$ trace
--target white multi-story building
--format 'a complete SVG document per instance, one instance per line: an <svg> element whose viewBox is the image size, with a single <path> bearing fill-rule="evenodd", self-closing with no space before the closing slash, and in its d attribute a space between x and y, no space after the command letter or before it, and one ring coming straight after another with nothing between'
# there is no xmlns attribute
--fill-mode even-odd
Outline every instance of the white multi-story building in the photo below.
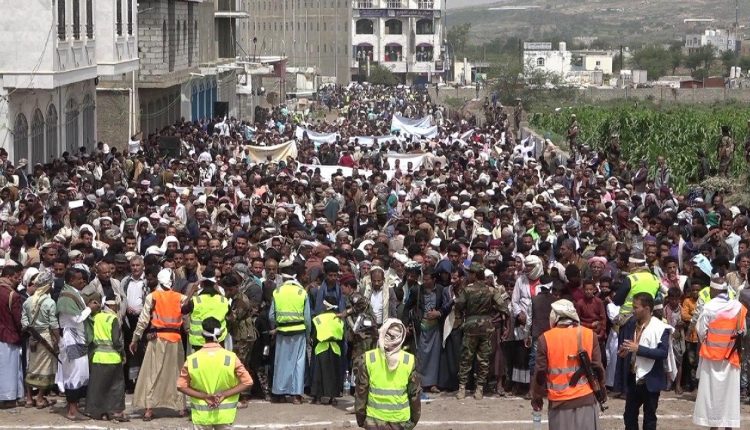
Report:
<svg viewBox="0 0 750 430"><path fill-rule="evenodd" d="M740 40L736 34L730 31L719 29L707 29L701 34L688 34L685 38L685 47L689 53L704 46L714 46L719 53L726 51L737 51Z"/></svg>
<svg viewBox="0 0 750 430"><path fill-rule="evenodd" d="M552 43L544 43L528 42L524 44L524 75L529 76L537 72L542 72L557 75L562 78L568 75L573 69L572 62L573 57L572 52L567 50L565 42L560 42L558 50L552 50Z"/></svg>
<svg viewBox="0 0 750 430"><path fill-rule="evenodd" d="M352 80L366 80L368 65L379 64L391 70L405 83L417 83L436 82L443 72L444 57L442 48L444 37L444 12L445 0L352 0L352 31L351 70Z"/></svg>
<svg viewBox="0 0 750 430"><path fill-rule="evenodd" d="M28 159L31 164L44 163L66 151L76 152L81 145L93 150L97 135L96 112L96 84L100 75L127 73L137 69L138 59L134 34L136 0L58 0L25 2L21 8L14 1L4 0L0 2L3 13L0 17L0 39L7 42L0 46L0 120L0 144L8 151L10 160Z"/></svg>
<svg viewBox="0 0 750 430"><path fill-rule="evenodd" d="M96 116L96 86L100 76L128 73L138 68L136 33L135 0L58 0L26 2L20 7L10 0L0 2L3 13L0 17L0 39L8 42L0 45L0 136L0 143L8 152L10 160L28 159L31 164L44 163L66 151L76 152L82 145L91 150L96 144L97 129Z"/></svg>

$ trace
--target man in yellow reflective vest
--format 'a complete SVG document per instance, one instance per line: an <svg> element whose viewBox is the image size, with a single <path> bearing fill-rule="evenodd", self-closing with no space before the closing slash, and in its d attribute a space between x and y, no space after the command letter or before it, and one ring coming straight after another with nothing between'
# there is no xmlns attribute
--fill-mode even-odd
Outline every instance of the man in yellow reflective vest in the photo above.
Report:
<svg viewBox="0 0 750 430"><path fill-rule="evenodd" d="M315 345L314 350L315 358L312 365L312 373L310 394L313 398L312 403L318 403L322 397L329 397L328 404L336 405L336 398L341 394L343 382L341 378L341 349L340 344L344 334L344 321L335 314L338 309L338 301L335 295L327 295L322 304L325 310L313 319Z"/></svg>
<svg viewBox="0 0 750 430"><path fill-rule="evenodd" d="M202 321L202 335L204 339L204 345L200 350L188 356L177 381L178 390L191 398L191 418L196 430L226 430L230 429L236 417L239 394L252 386L253 382L251 377L236 355L232 352L225 349L218 343L225 331L217 318L209 317Z"/></svg>
<svg viewBox="0 0 750 430"><path fill-rule="evenodd" d="M273 292L273 299L269 312L269 319L274 328L275 338L274 366L272 390L273 396L284 396L288 402L295 404L301 404L304 390L306 358L307 337L311 328L310 309L307 292L299 283L290 280L277 287Z"/></svg>
<svg viewBox="0 0 750 430"><path fill-rule="evenodd" d="M120 422L130 421L124 414L125 406L125 384L123 368L124 346L120 325L118 321L117 304L113 298L104 302L104 307L100 310L93 312L93 337L91 345L93 352L90 360L86 407L87 414L97 419L109 420L111 419ZM98 301L102 299L97 293L92 300Z"/></svg>
<svg viewBox="0 0 750 430"><path fill-rule="evenodd" d="M660 282L659 278L649 271L646 260L641 253L629 257L630 274L618 289L613 301L614 304L620 306L619 317L619 325L623 325L633 313L633 295L644 291L656 299L657 294L660 290Z"/></svg>
<svg viewBox="0 0 750 430"><path fill-rule="evenodd" d="M421 411L420 397L421 393L421 382L415 366L415 357L401 349L406 333L406 329L402 322L395 318L387 318L379 331L378 348L366 352L357 372L357 384L355 392L355 412L358 425L366 430L409 430L415 427L420 419Z"/></svg>
<svg viewBox="0 0 750 430"><path fill-rule="evenodd" d="M226 324L226 318L230 311L229 301L216 288L216 278L204 278L201 284L201 289L197 296L191 298L188 302L183 305L181 310L182 314L190 314L190 322L189 343L195 351L199 350L204 344L204 339L202 335L202 322L209 317L215 318L220 322L223 334L218 341L223 342L227 335Z"/></svg>

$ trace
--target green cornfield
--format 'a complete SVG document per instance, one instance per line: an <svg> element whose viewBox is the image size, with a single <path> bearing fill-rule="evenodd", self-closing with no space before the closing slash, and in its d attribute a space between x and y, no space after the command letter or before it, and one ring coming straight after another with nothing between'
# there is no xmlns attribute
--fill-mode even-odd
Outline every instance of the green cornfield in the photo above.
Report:
<svg viewBox="0 0 750 430"><path fill-rule="evenodd" d="M653 172L658 156L664 156L672 172L673 184L677 190L683 191L698 177L699 159L698 153L701 149L708 157L711 168L718 167L717 150L721 137L721 125L729 125L735 141L735 149L732 167L733 177L739 177L747 171L744 159L744 143L748 135L748 121L750 117L750 106L735 104L725 104L713 106L678 105L658 106L648 102L629 103L597 106L585 105L531 114L530 126L542 135L566 136L571 114L576 114L579 125L579 141L595 150L606 150L612 134L619 133L622 156L633 168L642 160L648 160Z"/></svg>

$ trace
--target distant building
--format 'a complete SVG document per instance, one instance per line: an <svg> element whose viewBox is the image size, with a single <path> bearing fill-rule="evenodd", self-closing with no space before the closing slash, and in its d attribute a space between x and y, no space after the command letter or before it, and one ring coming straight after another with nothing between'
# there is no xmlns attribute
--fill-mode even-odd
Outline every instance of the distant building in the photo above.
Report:
<svg viewBox="0 0 750 430"><path fill-rule="evenodd" d="M576 51L568 51L565 42L561 42L557 50L552 50L551 43L524 43L524 69L526 77L531 77L534 73L539 72L557 76L569 84L578 85L603 85L605 75L611 75L613 71L613 64L614 52L586 50Z"/></svg>
<svg viewBox="0 0 750 430"><path fill-rule="evenodd" d="M734 33L723 29L707 29L701 34L687 34L685 38L685 48L689 54L690 53L704 46L714 46L719 53L726 51L730 51L734 52L739 50L740 40L738 36Z"/></svg>

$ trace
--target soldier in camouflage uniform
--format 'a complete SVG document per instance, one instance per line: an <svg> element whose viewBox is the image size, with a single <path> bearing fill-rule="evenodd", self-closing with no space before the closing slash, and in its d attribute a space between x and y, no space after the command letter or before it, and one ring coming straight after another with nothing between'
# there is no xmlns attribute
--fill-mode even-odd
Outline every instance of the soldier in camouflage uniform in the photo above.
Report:
<svg viewBox="0 0 750 430"><path fill-rule="evenodd" d="M357 292L357 282L352 277L341 282L341 288L346 300L346 309L338 316L346 321L346 339L352 344L352 369L358 369L363 363L364 352L376 348L378 334L376 321L369 304L369 302L361 293Z"/></svg>
<svg viewBox="0 0 750 430"><path fill-rule="evenodd" d="M497 312L508 313L508 295L502 286L495 288L485 285L484 268L480 263L472 263L469 269L468 280L469 284L464 288L455 300L455 312L463 312L465 319L462 326L463 336L462 352L458 376L459 388L456 397L460 400L465 398L465 389L475 356L477 361L476 376L476 389L473 397L480 401L483 397L483 390L489 371L489 363L492 350L491 338L495 329L492 322L492 315Z"/></svg>
<svg viewBox="0 0 750 430"><path fill-rule="evenodd" d="M253 311L249 298L240 291L240 285L241 279L237 274L232 273L221 279L221 285L224 289L227 298L232 300L230 308L230 312L227 316L227 330L232 339L232 350L240 360L246 369L250 369L250 355L258 335L257 331L254 324ZM246 399L242 398L240 402L240 409L247 406Z"/></svg>

